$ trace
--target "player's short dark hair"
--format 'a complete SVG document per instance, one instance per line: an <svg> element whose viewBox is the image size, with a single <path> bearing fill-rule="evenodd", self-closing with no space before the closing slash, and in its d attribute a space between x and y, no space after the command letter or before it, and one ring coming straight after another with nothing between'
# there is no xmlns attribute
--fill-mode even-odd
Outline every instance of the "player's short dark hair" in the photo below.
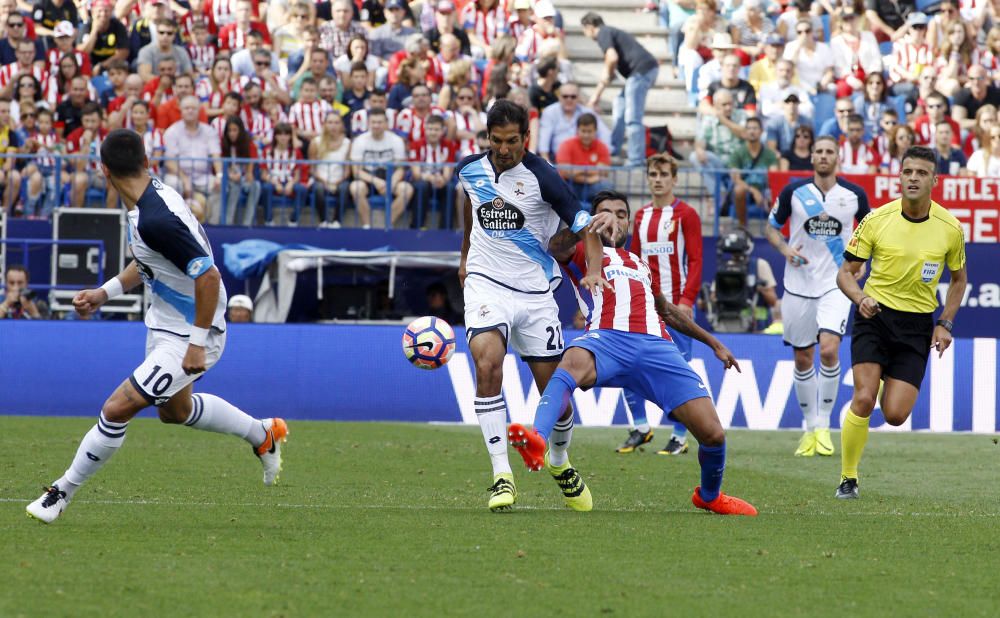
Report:
<svg viewBox="0 0 1000 618"><path fill-rule="evenodd" d="M936 174L937 156L933 150L925 146L911 146L906 150L901 159L901 162L905 162L906 158L910 158L927 161L934 165L934 171Z"/></svg>
<svg viewBox="0 0 1000 618"><path fill-rule="evenodd" d="M597 120L595 115L588 112L583 114L578 118L577 123L578 128L585 126L590 126L597 127Z"/></svg>
<svg viewBox="0 0 1000 618"><path fill-rule="evenodd" d="M625 205L629 216L631 215L629 202L627 196L622 192L611 189L607 189L599 192L592 198L591 202L592 206L591 211L596 212L597 207L602 203L606 201L622 201Z"/></svg>
<svg viewBox="0 0 1000 618"><path fill-rule="evenodd" d="M596 12L590 11L584 15L581 19L581 25L586 26L602 27L604 24L603 18Z"/></svg>
<svg viewBox="0 0 1000 618"><path fill-rule="evenodd" d="M487 114L487 131L491 132L495 129L505 125L514 124L518 126L519 132L522 136L527 134L529 126L529 117L526 109L506 99L501 99L496 101Z"/></svg>
<svg viewBox="0 0 1000 618"><path fill-rule="evenodd" d="M145 173L144 162L146 158L145 146L142 137L132 129L115 129L102 141L100 149L101 161L114 176L125 177L137 177Z"/></svg>

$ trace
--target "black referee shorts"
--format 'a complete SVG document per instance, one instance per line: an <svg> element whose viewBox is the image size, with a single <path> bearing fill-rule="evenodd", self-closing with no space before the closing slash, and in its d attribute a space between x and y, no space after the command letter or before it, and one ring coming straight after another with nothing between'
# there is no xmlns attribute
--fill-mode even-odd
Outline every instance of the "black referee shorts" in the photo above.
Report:
<svg viewBox="0 0 1000 618"><path fill-rule="evenodd" d="M929 313L916 313L899 311L881 305L881 311L872 318L866 319L855 310L851 344L852 364L871 362L882 366L883 375L907 382L919 388L925 374L934 327L933 315Z"/></svg>

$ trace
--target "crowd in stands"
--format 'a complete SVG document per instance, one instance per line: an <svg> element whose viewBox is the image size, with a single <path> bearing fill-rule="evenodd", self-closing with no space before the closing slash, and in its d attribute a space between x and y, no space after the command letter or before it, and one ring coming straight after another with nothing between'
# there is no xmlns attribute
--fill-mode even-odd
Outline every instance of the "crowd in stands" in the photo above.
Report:
<svg viewBox="0 0 1000 618"><path fill-rule="evenodd" d="M359 226L370 226L372 209L386 207L393 223L403 218L416 227L429 209L451 209L456 196L452 163L488 147L484 113L497 98L509 98L531 109L532 144L550 160L609 164L610 131L598 114L581 104L566 54L562 19L548 0L175 0L0 0L0 147L7 155L0 170L3 209L14 216L48 217L56 206L117 205L114 189L106 186L96 156L106 132L126 126L143 135L154 172L183 195L201 220L246 225L272 220L285 206L293 223L304 208L316 210L320 226L337 226L344 207L355 209ZM584 198L602 186L600 174L567 174Z"/></svg>
<svg viewBox="0 0 1000 618"><path fill-rule="evenodd" d="M938 2L911 0L792 0L787 3L770 0L662 0L657 8L668 31L677 69L699 111L699 127L689 161L702 172L704 184L711 189L718 182L726 202L735 204L737 216L745 223L748 203L767 211L771 199L767 191L767 170L811 170L809 152L816 135L831 135L839 139L842 174L898 173L901 155L909 145L928 145L939 154L938 173L987 177L1000 172L1000 127L996 123L1000 100L1000 3L993 0L942 0Z"/></svg>
<svg viewBox="0 0 1000 618"><path fill-rule="evenodd" d="M1 207L12 216L48 217L56 206L116 205L118 196L105 183L95 156L107 131L126 126L143 134L155 174L182 193L202 221L250 225L283 217L295 223L303 210L314 211L316 224L338 226L344 209L355 210L357 225L371 226L373 211L387 211L393 224L423 226L430 211L447 214L440 224L451 226L457 196L451 164L488 146L484 113L497 98L508 98L531 109L531 149L558 164L582 202L608 184L607 170L584 168L642 161L642 104L659 71L649 53L588 13L581 28L604 51L613 45L620 74L633 71L610 127L600 114L600 98L615 69L587 97L574 81L561 13L548 0L39 0L0 0L0 149L9 154L0 165ZM687 160L741 212L768 205L767 170L809 170L809 148L816 135L831 134L840 140L843 173L898 172L900 154L911 143L931 145L940 153L942 174L1000 175L1000 142L993 140L1000 97L1000 2L989 0L660 0L659 10L677 70L697 108L699 129Z"/></svg>

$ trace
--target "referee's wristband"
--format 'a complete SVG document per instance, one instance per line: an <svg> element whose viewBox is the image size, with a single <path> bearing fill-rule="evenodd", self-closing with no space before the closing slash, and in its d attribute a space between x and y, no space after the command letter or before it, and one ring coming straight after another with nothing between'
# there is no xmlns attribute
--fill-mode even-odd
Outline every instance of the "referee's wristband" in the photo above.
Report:
<svg viewBox="0 0 1000 618"><path fill-rule="evenodd" d="M944 319L937 319L936 325L941 327L951 333L954 325L952 321Z"/></svg>
<svg viewBox="0 0 1000 618"><path fill-rule="evenodd" d="M103 284L100 288L105 291L109 300L121 295L125 292L119 279L116 275Z"/></svg>
<svg viewBox="0 0 1000 618"><path fill-rule="evenodd" d="M201 347L205 347L207 339L209 333L209 329L192 326L189 335L189 344Z"/></svg>

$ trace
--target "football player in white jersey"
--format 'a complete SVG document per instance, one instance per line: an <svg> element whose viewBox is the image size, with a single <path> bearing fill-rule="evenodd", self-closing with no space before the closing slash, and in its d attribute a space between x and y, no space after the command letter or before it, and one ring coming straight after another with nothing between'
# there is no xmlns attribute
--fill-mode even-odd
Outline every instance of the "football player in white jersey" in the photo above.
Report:
<svg viewBox="0 0 1000 618"><path fill-rule="evenodd" d="M476 390L475 409L492 462L493 478L488 505L492 511L508 511L516 500L516 491L508 458L506 435L507 412L502 394L503 364L508 342L529 365L539 391L544 390L561 357L564 345L558 311L552 292L561 280L559 267L546 248L562 222L582 235L587 249L588 272L580 284L589 289L608 285L601 275L603 252L598 233L613 222L610 216L593 221L552 165L527 150L529 117L527 110L509 101L498 100L487 115L490 150L463 159L455 170L465 196L465 225L459 274L464 290L467 337L476 368ZM553 440L569 443L572 430L572 414L553 432Z"/></svg>
<svg viewBox="0 0 1000 618"><path fill-rule="evenodd" d="M793 182L782 190L772 211L765 232L769 242L787 258L784 279L785 292L782 301L782 313L784 317L784 342L794 348L794 389L805 420L806 429L795 452L796 456L832 455L834 451L829 426L840 384L839 346L845 333L852 302L838 288L836 278L854 227L870 210L866 195L861 188L836 177L838 165L838 143L832 136L820 136L814 144L811 158L814 169L813 177ZM820 370L818 380L815 369L815 345L819 341ZM789 226L789 242L785 241L781 231L786 222Z"/></svg>
<svg viewBox="0 0 1000 618"><path fill-rule="evenodd" d="M263 483L270 486L277 478L281 464L280 444L289 433L285 421L279 418L255 419L218 396L203 393L193 394L193 383L219 360L226 343L226 295L204 231L180 195L151 175L141 135L127 128L112 131L101 145L101 169L109 184L117 190L128 211L129 246L134 259L122 272L97 289L79 291L72 301L78 313L87 317L109 300L145 283L154 298L144 318L148 329L145 360L106 400L96 425L85 435L68 470L26 508L30 516L49 524L62 513L80 486L102 468L124 442L129 421L144 408L156 405L161 421L239 437L247 441L264 466Z"/></svg>

